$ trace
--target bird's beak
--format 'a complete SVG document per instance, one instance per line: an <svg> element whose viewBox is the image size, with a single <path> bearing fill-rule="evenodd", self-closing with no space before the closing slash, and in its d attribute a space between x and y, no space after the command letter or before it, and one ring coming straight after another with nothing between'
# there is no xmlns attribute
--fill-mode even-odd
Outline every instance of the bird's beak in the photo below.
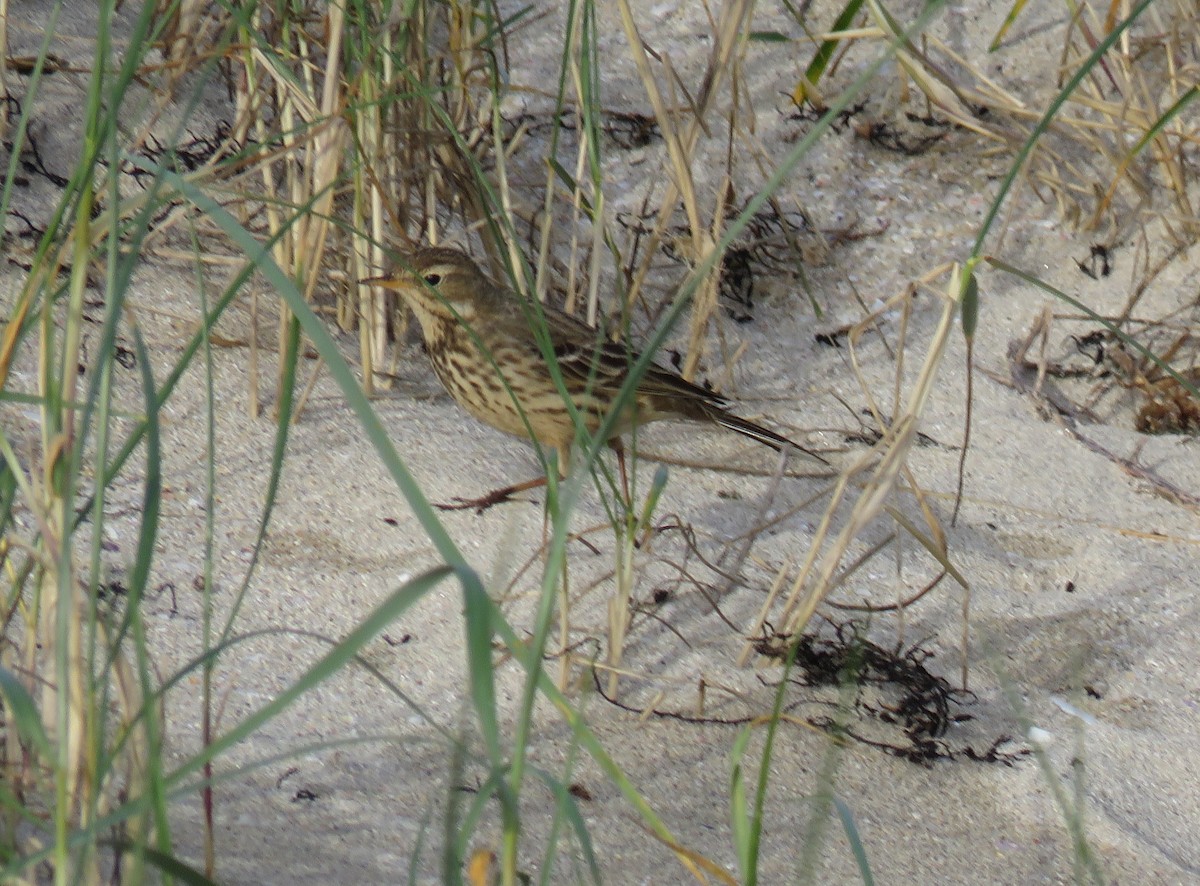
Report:
<svg viewBox="0 0 1200 886"><path fill-rule="evenodd" d="M406 287L407 281L402 277L389 276L385 275L375 277L365 278L358 281L360 285L378 286L390 290L399 290Z"/></svg>

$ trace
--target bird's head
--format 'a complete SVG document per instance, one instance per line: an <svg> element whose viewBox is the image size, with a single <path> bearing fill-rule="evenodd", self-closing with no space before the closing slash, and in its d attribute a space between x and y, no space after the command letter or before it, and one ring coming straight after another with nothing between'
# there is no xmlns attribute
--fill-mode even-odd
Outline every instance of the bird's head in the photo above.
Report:
<svg viewBox="0 0 1200 886"><path fill-rule="evenodd" d="M382 276L366 279L359 282L395 291L402 295L414 310L423 326L427 320L456 320L470 324L478 317L481 302L492 295L495 285L483 273L471 258L459 250L442 247L427 247L400 259L392 270Z"/></svg>

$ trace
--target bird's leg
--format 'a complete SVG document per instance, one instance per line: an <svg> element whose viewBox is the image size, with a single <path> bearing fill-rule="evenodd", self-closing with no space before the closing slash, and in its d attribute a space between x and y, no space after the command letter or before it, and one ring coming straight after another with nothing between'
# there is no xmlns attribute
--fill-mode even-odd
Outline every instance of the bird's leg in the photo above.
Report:
<svg viewBox="0 0 1200 886"><path fill-rule="evenodd" d="M455 497L449 505L440 503L435 505L440 510L449 511L474 509L477 514L481 514L493 506L510 501L513 495L547 485L547 480L545 476L494 490L478 498L472 499L466 499Z"/></svg>
<svg viewBox="0 0 1200 886"><path fill-rule="evenodd" d="M539 488L547 485L547 476L537 478L494 490L478 498L468 499L456 497L448 504L435 504L438 509L448 511L474 509L478 515L496 505L510 501L514 495L533 489ZM568 464L569 448L560 446L557 450L558 456L558 470L560 478L565 478Z"/></svg>

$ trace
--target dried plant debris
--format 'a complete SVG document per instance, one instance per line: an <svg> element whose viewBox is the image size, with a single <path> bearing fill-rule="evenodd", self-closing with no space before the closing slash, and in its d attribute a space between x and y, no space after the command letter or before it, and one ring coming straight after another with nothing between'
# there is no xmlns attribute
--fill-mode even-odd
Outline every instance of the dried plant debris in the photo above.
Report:
<svg viewBox="0 0 1200 886"><path fill-rule="evenodd" d="M596 110L597 128L621 150L631 151L647 147L662 139L662 134L654 115L630 111ZM540 135L547 132L575 132L580 126L580 115L578 110L567 107L556 115L525 111L510 117L503 117L505 143L509 143L522 131Z"/></svg>
<svg viewBox="0 0 1200 886"><path fill-rule="evenodd" d="M1139 431L1150 434L1184 434L1195 435L1200 433L1200 401L1190 389L1173 378L1165 378L1152 383L1144 390L1146 401L1137 412L1136 426ZM1184 375L1191 389L1200 388L1200 371L1191 368Z"/></svg>
<svg viewBox="0 0 1200 886"><path fill-rule="evenodd" d="M1080 3L1049 40L1058 43L1059 88L1075 71L1090 73L1063 95L1064 105L1055 111L1053 124L1038 133L1035 147L1024 162L1023 177L1039 198L1055 204L1062 217L1088 230L1126 229L1158 214L1169 220L1163 231L1177 245L1195 242L1198 225L1194 163L1190 158L1200 132L1200 118L1189 106L1196 98L1196 58L1200 43L1194 0L1165 0L1138 10L1130 28L1097 59L1092 57L1101 42L1097 24L1106 35L1116 23L1113 3ZM834 130L850 130L881 149L908 155L925 153L954 131L964 149L977 151L980 158L1016 155L1029 140L1040 114L1032 112L1018 75L1009 87L963 57L932 32L924 32L918 44L901 35L896 22L871 5L871 16L882 37L903 43L897 51L901 79L877 99L839 114ZM916 87L935 116L905 113L893 95ZM1004 51L1009 44L998 43L987 56L999 71L1021 62ZM796 136L825 110L805 104L789 117L800 122ZM809 102L819 101L809 89L795 92ZM1033 106L1051 97L1038 94Z"/></svg>
<svg viewBox="0 0 1200 886"><path fill-rule="evenodd" d="M845 443L852 445L861 445L872 447L880 443L884 438L884 433L879 426L875 426L875 417L871 410L863 408L854 414L859 426L858 431L845 431L842 436ZM961 447L956 445L943 443L927 434L918 431L916 437L916 446L921 447L936 447L949 451L958 451ZM883 427L893 427L893 422L891 416L883 415Z"/></svg>
<svg viewBox="0 0 1200 886"><path fill-rule="evenodd" d="M166 145L150 134L144 146L137 153L152 165L171 168L179 172L192 172L219 161L233 158L240 147L230 140L231 126L227 121L217 121L211 134L199 135L189 132L187 141L175 146ZM145 186L145 179L152 178L152 172L130 163L123 170ZM255 145L251 143L245 146L255 153L261 150L265 155L272 145Z"/></svg>
<svg viewBox="0 0 1200 886"><path fill-rule="evenodd" d="M827 110L823 107L818 107L806 102L805 104L798 106L793 105L787 109L786 119L792 121L815 123L821 119ZM855 118L863 113L868 105L864 100L840 111L832 124L832 129L836 132L843 132L855 126ZM797 136L793 136L787 141L794 141Z"/></svg>
<svg viewBox="0 0 1200 886"><path fill-rule="evenodd" d="M1200 339L1189 332L1176 333L1171 341L1164 344L1158 341L1167 330L1159 323L1155 330L1143 333L1157 359L1136 353L1106 330L1100 329L1074 340L1078 352L1090 359L1101 381L1093 389L1088 401L1097 402L1115 386L1135 393L1133 425L1140 432L1150 434L1200 434L1200 402L1194 393L1200 382ZM1174 375L1163 367L1170 366Z"/></svg>
<svg viewBox="0 0 1200 886"><path fill-rule="evenodd" d="M854 130L858 137L883 150L907 156L918 156L926 153L947 136L953 126L950 122L929 116L920 116L907 112L902 120L888 121L877 119L867 119L855 125Z"/></svg>
<svg viewBox="0 0 1200 886"><path fill-rule="evenodd" d="M935 654L919 642L907 648L885 649L866 638L862 622L848 621L814 635L807 634L794 641L780 635L760 638L755 649L764 656L785 662L796 643L793 671L788 680L809 697L789 703L789 713L801 712L811 725L927 767L938 761L959 759L1011 765L1030 751L1012 746L1011 736L997 736L983 750L953 734L955 727L975 719L961 710L976 700L971 693L951 687L943 677L933 674L925 665Z"/></svg>
<svg viewBox="0 0 1200 886"><path fill-rule="evenodd" d="M1200 433L1200 403L1184 381L1194 388L1200 379L1200 339L1184 330L1168 345L1153 341L1164 331L1160 323L1154 331L1144 327L1139 336L1145 346L1164 363L1177 367L1175 376L1165 373L1156 362L1133 357L1122 342L1105 328L1067 337L1066 353L1052 353L1048 343L1053 320L1046 310L1034 323L1025 340L1010 342L1008 354L1011 386L1033 399L1045 419L1057 421L1069 434L1092 451L1107 458L1136 480L1148 484L1157 495L1189 509L1200 510L1200 497L1190 493L1132 455L1120 455L1084 432L1085 425L1112 423L1132 411L1134 428L1143 433Z"/></svg>
<svg viewBox="0 0 1200 886"><path fill-rule="evenodd" d="M36 132L39 126L32 124L26 128L19 158L19 165L29 176L16 175L12 181L15 186L24 188L31 184L31 177L44 179L59 188L64 188L69 182L68 178L51 170L45 163ZM9 131L12 131L15 125L21 118L23 111L20 100L12 95L4 96L4 111ZM11 158L15 143L10 139L4 139L2 144L8 158Z"/></svg>
<svg viewBox="0 0 1200 886"><path fill-rule="evenodd" d="M850 621L792 640L779 634L760 638L754 647L762 657L784 663L796 651L782 714L791 721L801 720L844 741L851 741L927 767L941 761L961 760L1012 765L1030 752L1005 734L984 738L965 709L976 701L972 693L953 688L944 678L931 672L926 664L935 655L922 642L906 648L887 649L865 638L862 622ZM648 711L607 694L598 675L594 679L596 691L614 706L641 715L650 715L700 725L744 725L762 717L761 710L743 717L711 716L699 711L673 710L657 704ZM763 679L763 685L774 691L779 686Z"/></svg>
<svg viewBox="0 0 1200 886"><path fill-rule="evenodd" d="M1136 390L1140 395L1133 423L1139 432L1150 434L1200 434L1200 402L1194 391L1200 387L1200 368L1195 365L1176 369L1179 379L1168 374L1159 366L1148 360L1138 361L1133 359L1126 348L1119 346L1108 350L1107 355L1114 366L1122 385ZM1193 341L1192 336L1185 334L1179 341Z"/></svg>
<svg viewBox="0 0 1200 886"><path fill-rule="evenodd" d="M749 252L746 248L737 247L727 250L722 259L719 296L723 307L731 318L740 324L753 320L753 311L754 273Z"/></svg>
<svg viewBox="0 0 1200 886"><path fill-rule="evenodd" d="M1160 323L1139 332L1138 338L1145 342L1157 360L1134 351L1107 329L1095 328L1078 335L1067 335L1064 351L1056 356L1043 353L1038 360L1030 360L1028 347L1016 349L1013 354L1021 356L1023 369L1036 371L1039 377L1036 392L1058 401L1055 408L1060 412L1098 424L1130 412L1133 428L1145 434L1200 434L1200 402L1193 391L1200 383L1200 338L1186 331L1173 333L1172 340L1162 340L1168 330ZM1068 385L1053 389L1049 385L1049 378L1064 382L1080 380L1088 384L1085 390L1074 390ZM1162 365L1170 366L1176 375L1166 372Z"/></svg>
<svg viewBox="0 0 1200 886"><path fill-rule="evenodd" d="M1083 260L1076 260L1076 264L1082 273L1093 279L1098 279L1109 276L1113 270L1112 255L1112 247L1097 243L1091 245L1088 258Z"/></svg>
<svg viewBox="0 0 1200 886"><path fill-rule="evenodd" d="M916 156L926 153L945 138L953 130L962 128L947 120L929 115L920 115L910 112L888 119L867 113L867 105L864 101L840 112L832 127L835 132L851 131L856 136L883 150L907 156ZM799 108L790 109L786 119L803 123L814 123L822 118L824 111L807 104Z"/></svg>
<svg viewBox="0 0 1200 886"><path fill-rule="evenodd" d="M821 264L828 260L828 243L803 211L784 211L773 202L753 215L742 234L722 257L719 296L724 310L735 322L746 323L753 319L755 282L759 274L795 273L801 265ZM664 238L664 254L677 262L691 264L694 259L691 246L693 238L691 228L685 224L667 227ZM618 213L617 223L637 237L650 236L654 226L654 213ZM740 208L729 207L724 215L727 223L740 216Z"/></svg>
<svg viewBox="0 0 1200 886"><path fill-rule="evenodd" d="M143 190L156 180L155 166L170 167L182 172L190 172L234 158L242 147L230 141L230 124L218 121L209 134L188 133L186 140L175 146L167 145L151 134L147 135L143 145L132 153L146 161L146 166L128 160L120 165L123 180L134 181ZM68 179L49 168L43 157L34 126L26 132L19 163L28 176L17 176L13 182L19 187L28 187L34 178L40 179L61 190L69 185ZM17 223L12 235L22 240L39 239L45 232L44 221L34 217L36 211L20 207L15 200L8 213L8 219ZM167 201L148 224L151 231L164 220L179 201ZM105 201L101 196L92 212L93 219L101 213ZM38 212L44 216L52 204L43 200ZM6 140L3 147L11 155L13 144ZM9 98L9 112L11 117L16 99ZM268 146L249 145L255 149L264 149ZM20 106L16 104L16 114L20 114ZM97 162L103 167L106 162L102 159Z"/></svg>

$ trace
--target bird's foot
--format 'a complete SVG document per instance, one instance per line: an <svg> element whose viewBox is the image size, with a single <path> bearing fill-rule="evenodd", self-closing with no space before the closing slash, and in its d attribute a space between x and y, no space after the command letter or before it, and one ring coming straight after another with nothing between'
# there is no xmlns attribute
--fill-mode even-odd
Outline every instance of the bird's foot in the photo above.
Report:
<svg viewBox="0 0 1200 886"><path fill-rule="evenodd" d="M467 499L456 497L448 504L440 503L434 505L443 511L475 510L476 514L481 514L493 506L514 500L513 495L546 485L545 477L536 479L500 488L474 499Z"/></svg>
<svg viewBox="0 0 1200 886"><path fill-rule="evenodd" d="M480 497L469 499L455 496L450 503L435 503L435 507L444 511L474 510L478 514L482 514L494 506L516 500L512 497L522 489L510 486L494 490Z"/></svg>

